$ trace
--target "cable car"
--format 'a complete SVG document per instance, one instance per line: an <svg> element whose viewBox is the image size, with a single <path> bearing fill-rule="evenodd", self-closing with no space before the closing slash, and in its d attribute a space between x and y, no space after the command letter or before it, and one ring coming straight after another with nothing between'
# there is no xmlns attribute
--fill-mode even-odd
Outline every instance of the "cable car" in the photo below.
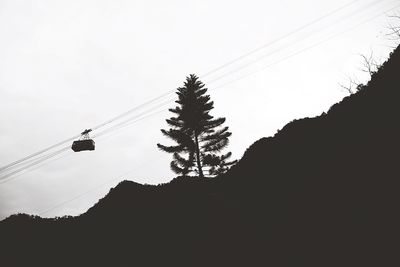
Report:
<svg viewBox="0 0 400 267"><path fill-rule="evenodd" d="M81 136L79 140L74 141L71 148L74 152L87 151L91 151L95 150L95 144L94 140L90 139L89 134L92 130L90 129L85 129L81 134Z"/></svg>

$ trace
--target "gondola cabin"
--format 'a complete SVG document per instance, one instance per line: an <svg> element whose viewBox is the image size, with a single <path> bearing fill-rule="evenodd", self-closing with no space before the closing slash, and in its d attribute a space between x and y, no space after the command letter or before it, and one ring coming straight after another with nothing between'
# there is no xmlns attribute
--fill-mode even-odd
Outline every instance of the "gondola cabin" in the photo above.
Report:
<svg viewBox="0 0 400 267"><path fill-rule="evenodd" d="M94 140L90 139L89 134L90 131L91 133L91 129L87 129L81 133L81 138L78 140L74 141L71 148L74 152L87 151L91 151L95 150L95 144Z"/></svg>
<svg viewBox="0 0 400 267"><path fill-rule="evenodd" d="M77 152L89 150L90 151L95 150L95 144L94 140L90 139L86 140L77 140L73 142L72 147L71 147L74 152Z"/></svg>

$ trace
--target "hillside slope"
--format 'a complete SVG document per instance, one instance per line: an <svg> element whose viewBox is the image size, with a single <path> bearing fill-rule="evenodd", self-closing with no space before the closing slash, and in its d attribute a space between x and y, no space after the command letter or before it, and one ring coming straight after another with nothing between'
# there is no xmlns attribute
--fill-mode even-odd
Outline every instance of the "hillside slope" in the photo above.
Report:
<svg viewBox="0 0 400 267"><path fill-rule="evenodd" d="M315 118L298 120L288 124L272 138L264 138L251 145L241 160L224 179L229 179L232 197L245 193L252 209L248 216L254 216L253 220L260 222L260 229L269 224L271 231L265 230L265 239L270 239L273 250L283 258L287 258L287 251L294 258L287 263L301 262L306 266L366 266L392 266L396 253L400 247L395 241L398 237L396 227L399 223L397 210L399 206L398 190L400 185L399 156L400 146L400 97L400 50L398 47L391 55L389 61L384 64L362 91L345 99L331 108L328 113Z"/></svg>
<svg viewBox="0 0 400 267"><path fill-rule="evenodd" d="M7 262L6 266L133 266L137 265L218 266L393 266L398 265L398 209L400 129L399 119L400 71L400 48L396 48L388 60L361 91L344 99L319 117L297 120L288 124L273 137L258 140L246 152L241 160L226 174L215 179L177 178L168 184L157 186L142 185L125 181L120 184L83 215L55 220L35 218L24 215L12 216L0 223L2 262Z"/></svg>

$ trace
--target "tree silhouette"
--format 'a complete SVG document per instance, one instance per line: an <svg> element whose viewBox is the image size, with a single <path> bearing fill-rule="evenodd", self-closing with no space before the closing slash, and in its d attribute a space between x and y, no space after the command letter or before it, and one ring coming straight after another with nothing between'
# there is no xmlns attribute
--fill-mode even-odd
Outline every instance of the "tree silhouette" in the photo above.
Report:
<svg viewBox="0 0 400 267"><path fill-rule="evenodd" d="M173 159L170 166L173 171L178 174L186 175L192 172L197 173L200 177L204 177L204 167L208 167L208 171L210 175L216 175L224 172L237 161L227 161L231 156L230 152L220 155L222 150L228 145L231 134L227 127L219 128L225 122L225 118L215 118L208 113L213 109L213 101L210 101L210 96L206 95L207 89L197 76L192 74L187 77L183 87L177 89L178 100L174 102L180 105L168 110L176 115L166 120L168 125L172 127L168 130L161 129L162 133L176 142L177 144L173 146L166 146L159 144L156 145L162 150L169 153L173 153Z"/></svg>

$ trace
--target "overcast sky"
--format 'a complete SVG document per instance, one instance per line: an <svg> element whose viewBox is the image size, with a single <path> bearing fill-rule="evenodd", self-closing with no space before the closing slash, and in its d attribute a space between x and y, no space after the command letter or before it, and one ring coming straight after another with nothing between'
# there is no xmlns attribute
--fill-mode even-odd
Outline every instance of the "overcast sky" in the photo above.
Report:
<svg viewBox="0 0 400 267"><path fill-rule="evenodd" d="M211 115L227 117L226 124L233 133L229 149L238 160L247 147L261 137L273 135L287 123L294 119L319 115L348 94L338 84L347 82L347 75L363 81L368 78L360 69L363 63L359 54L368 54L373 50L375 59L382 62L387 58L393 44L386 36L389 18L383 13L400 4L399 0L325 0L237 1L185 0L158 1L150 0L123 1L75 0L62 1L48 0L25 1L13 0L0 0L0 167L78 134L83 130L100 124L130 109L182 85L187 75L194 73L200 76L207 86L215 107ZM128 179L141 183L156 184L169 181L174 175L169 168L170 155L159 151L155 143L167 143L159 129L167 127L165 121L169 112L161 112L130 125L96 138L96 150L92 152L73 153L71 149L40 165L18 174L0 185L0 220L14 213L23 212L45 216L77 215L85 211L121 180ZM226 67L203 77L208 72L263 45L264 48ZM265 45L329 13L330 15L268 46ZM170 98L166 97L148 108L156 107ZM147 110L142 109L130 115L134 116ZM338 11L331 12L349 3L353 3ZM395 9L385 14L394 14Z"/></svg>

